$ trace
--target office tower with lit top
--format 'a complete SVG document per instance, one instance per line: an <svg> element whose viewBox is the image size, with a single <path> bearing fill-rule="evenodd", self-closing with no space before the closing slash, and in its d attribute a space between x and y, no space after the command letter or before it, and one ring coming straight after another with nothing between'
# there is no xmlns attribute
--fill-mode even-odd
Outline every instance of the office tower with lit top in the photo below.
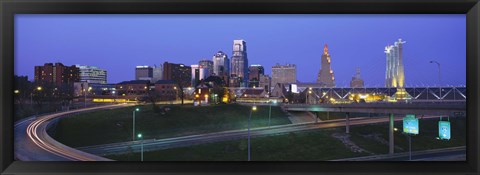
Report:
<svg viewBox="0 0 480 175"><path fill-rule="evenodd" d="M322 87L335 87L335 80L333 71L331 68L331 58L329 53L327 44L324 45L323 53L321 59L321 68L318 74L317 81L317 83L320 83Z"/></svg>
<svg viewBox="0 0 480 175"><path fill-rule="evenodd" d="M135 80L147 80L151 81L153 77L153 68L149 66L136 66L135 71Z"/></svg>
<svg viewBox="0 0 480 175"><path fill-rule="evenodd" d="M247 87L248 83L248 64L247 49L246 42L243 40L234 40L233 48L233 52L231 60L231 69L230 76L231 74L231 79L237 79L233 81L239 83L234 83L242 87Z"/></svg>

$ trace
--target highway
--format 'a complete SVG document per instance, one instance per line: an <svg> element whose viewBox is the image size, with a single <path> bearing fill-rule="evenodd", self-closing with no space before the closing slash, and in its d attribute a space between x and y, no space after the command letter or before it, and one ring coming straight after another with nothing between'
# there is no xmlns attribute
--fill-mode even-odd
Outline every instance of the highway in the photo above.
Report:
<svg viewBox="0 0 480 175"><path fill-rule="evenodd" d="M54 119L67 116L76 113L92 111L94 110L109 109L124 107L129 105L119 104L121 105L109 105L61 112L37 117L31 117L15 124L14 131L14 150L15 158L19 160L30 161L111 161L105 158L80 151L62 144L56 141L47 134L47 127Z"/></svg>
<svg viewBox="0 0 480 175"><path fill-rule="evenodd" d="M143 140L144 151L148 151L172 148L178 147L182 147L199 144L246 138L248 137L246 128L241 130L235 130L204 134L185 136L172 138ZM251 137L258 137L282 134L292 132L305 131L323 128L328 128L345 126L345 119L338 119L336 120L330 120L317 123L295 124L268 127L256 128L251 130ZM75 148L92 154L103 156L111 154L119 154L126 153L130 151L137 152L141 150L141 141L131 141L126 142L107 144ZM361 118L354 118L350 119L350 125L357 125L387 122L390 120L384 117L380 118L367 118L363 117ZM436 116L424 116L423 119L432 118L439 118ZM401 121L404 117L396 117L394 121Z"/></svg>
<svg viewBox="0 0 480 175"><path fill-rule="evenodd" d="M416 151L412 152L412 161L466 161L466 149L465 145L460 147L456 147L439 149L430 150ZM407 161L410 159L408 150L407 152L392 154L394 155L383 154L385 155L379 155L360 157L340 159L334 161Z"/></svg>

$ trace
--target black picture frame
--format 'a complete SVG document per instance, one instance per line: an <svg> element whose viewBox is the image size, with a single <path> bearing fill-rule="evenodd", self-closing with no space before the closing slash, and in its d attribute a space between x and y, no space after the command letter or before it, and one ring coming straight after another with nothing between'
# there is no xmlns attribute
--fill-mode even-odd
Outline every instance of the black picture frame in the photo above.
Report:
<svg viewBox="0 0 480 175"><path fill-rule="evenodd" d="M214 174L325 174L455 174L479 174L479 142L480 138L479 125L479 105L478 100L480 76L479 72L480 28L480 4L478 0L438 0L434 1L424 0L246 0L242 1L232 0L126 0L105 0L101 1L81 0L47 0L43 1L25 0L2 0L0 4L1 47L0 100L0 173L5 174ZM14 14L466 14L467 28L467 84L467 162L322 162L170 162L31 162L13 161L13 86L14 64Z"/></svg>

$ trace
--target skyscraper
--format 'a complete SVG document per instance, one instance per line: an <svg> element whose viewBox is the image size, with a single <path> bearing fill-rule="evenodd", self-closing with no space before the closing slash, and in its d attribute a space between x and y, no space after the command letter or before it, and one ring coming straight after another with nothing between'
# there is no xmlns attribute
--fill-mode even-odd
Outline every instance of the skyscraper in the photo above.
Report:
<svg viewBox="0 0 480 175"><path fill-rule="evenodd" d="M214 68L214 62L210 60L204 59L199 61L199 66L203 67L201 68L205 68L208 70L208 74L207 72L206 77L208 77L213 74Z"/></svg>
<svg viewBox="0 0 480 175"><path fill-rule="evenodd" d="M243 40L234 40L233 47L233 52L231 60L231 70L230 74L232 79L237 79L238 82L241 87L247 87L248 83L248 64L247 49L246 42Z"/></svg>
<svg viewBox="0 0 480 175"><path fill-rule="evenodd" d="M360 75L360 69L358 68L356 69L356 73L352 78L352 79L350 83L350 87L353 88L363 88L364 86L364 82Z"/></svg>
<svg viewBox="0 0 480 175"><path fill-rule="evenodd" d="M256 64L252 65L250 65L249 70L249 85L247 86L251 87L256 86L254 87L259 87L259 84L260 76L264 74L264 67L260 65Z"/></svg>
<svg viewBox="0 0 480 175"><path fill-rule="evenodd" d="M153 77L153 68L149 66L136 66L135 73L135 80L147 80L151 81Z"/></svg>
<svg viewBox="0 0 480 175"><path fill-rule="evenodd" d="M107 71L94 66L81 65L77 65L75 66L79 68L79 75L80 81L91 83L106 84L107 82Z"/></svg>
<svg viewBox="0 0 480 175"><path fill-rule="evenodd" d="M296 66L295 64L291 64L281 65L277 63L274 67L273 65L272 68L271 86L276 86L277 83L296 83Z"/></svg>
<svg viewBox="0 0 480 175"><path fill-rule="evenodd" d="M230 60L229 60L227 55L221 51L218 51L215 55L214 53L213 59L212 57L214 67L213 69L213 73L217 76L221 76L219 77L226 75L228 76L230 72Z"/></svg>
<svg viewBox="0 0 480 175"><path fill-rule="evenodd" d="M403 88L405 79L404 74L404 68L402 55L403 49L403 44L407 42L405 42L400 39L398 41L393 44L395 45L390 45L385 47L386 59L386 71L385 86L388 87L394 87Z"/></svg>
<svg viewBox="0 0 480 175"><path fill-rule="evenodd" d="M324 45L324 50L321 59L321 68L318 74L317 81L317 83L320 83L322 87L335 87L335 81L333 71L331 68L331 58L329 53L327 44Z"/></svg>

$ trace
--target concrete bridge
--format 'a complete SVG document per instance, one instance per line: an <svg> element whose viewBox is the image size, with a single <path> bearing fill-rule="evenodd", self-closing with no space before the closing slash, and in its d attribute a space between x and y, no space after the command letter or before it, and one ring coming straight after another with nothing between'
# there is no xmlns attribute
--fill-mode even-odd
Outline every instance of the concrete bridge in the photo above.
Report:
<svg viewBox="0 0 480 175"><path fill-rule="evenodd" d="M453 113L464 112L466 111L466 102L439 102L437 103L362 103L340 104L313 104L315 105L307 104L287 104L283 107L288 111L299 111L322 112L343 112L350 113L348 112L363 113L394 114L408 114L431 115L452 115Z"/></svg>

